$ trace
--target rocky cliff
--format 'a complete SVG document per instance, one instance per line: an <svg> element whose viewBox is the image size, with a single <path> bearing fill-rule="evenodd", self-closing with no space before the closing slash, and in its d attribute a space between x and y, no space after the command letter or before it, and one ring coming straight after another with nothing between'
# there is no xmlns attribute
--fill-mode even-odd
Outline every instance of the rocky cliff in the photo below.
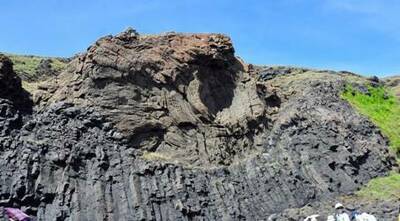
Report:
<svg viewBox="0 0 400 221"><path fill-rule="evenodd" d="M274 68L249 65L235 56L231 40L227 36L216 34L183 34L171 33L155 36L142 36L130 29L115 36L105 36L88 48L87 52L75 58L63 73L39 86L32 96L32 104L12 69L12 63L3 56L0 61L0 146L0 206L17 206L41 220L297 220L318 209L325 208L323 204L339 196L352 193L372 178L385 175L396 166L394 158L388 151L388 141L374 125L354 110L339 95L347 83L368 82L368 80L351 74L293 68ZM392 212L379 214L384 218L391 219ZM390 204L388 208L393 212L396 204Z"/></svg>

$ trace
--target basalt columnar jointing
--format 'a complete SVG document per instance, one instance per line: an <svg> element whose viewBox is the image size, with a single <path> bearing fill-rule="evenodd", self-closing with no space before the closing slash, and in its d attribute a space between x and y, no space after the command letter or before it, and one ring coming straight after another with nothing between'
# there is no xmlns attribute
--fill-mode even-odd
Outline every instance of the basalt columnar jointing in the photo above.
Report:
<svg viewBox="0 0 400 221"><path fill-rule="evenodd" d="M395 166L395 161L388 151L388 141L372 123L357 113L339 95L349 78L362 78L348 74L293 68L273 68L248 65L235 56L231 41L227 36L216 34L184 34L170 33L154 36L141 36L131 29L114 36L105 36L88 48L87 52L76 57L61 74L41 84L31 97L23 90L19 79L12 70L12 63L4 56L0 57L0 207L19 207L41 220L297 220L313 210L300 208L308 204L315 204L317 208L325 208L323 202L343 194L352 193L372 178L385 175ZM381 212L381 217L389 217L396 202L385 212Z"/></svg>

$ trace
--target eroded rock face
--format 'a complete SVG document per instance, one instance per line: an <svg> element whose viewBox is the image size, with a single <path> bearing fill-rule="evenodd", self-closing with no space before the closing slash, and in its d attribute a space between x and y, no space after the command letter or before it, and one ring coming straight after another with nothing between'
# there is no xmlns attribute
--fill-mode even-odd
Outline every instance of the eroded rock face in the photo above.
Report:
<svg viewBox="0 0 400 221"><path fill-rule="evenodd" d="M4 55L0 54L0 145L11 142L12 138L8 136L16 129L19 129L22 125L22 114L30 113L32 108L32 103L29 98L28 94L22 89L21 85L21 81L19 77L14 73L13 69L13 65L10 59Z"/></svg>
<svg viewBox="0 0 400 221"><path fill-rule="evenodd" d="M386 174L396 164L387 149L387 141L373 124L358 114L338 96L345 82L343 75L294 69L268 69L246 65L234 56L234 50L228 37L221 35L187 35L171 33L159 36L140 36L132 29L115 36L108 36L99 40L84 54L72 61L67 70L56 79L40 86L41 90L35 96L36 103L40 104L30 118L20 119L17 127L5 126L12 132L0 133L0 138L4 140L0 149L0 206L19 206L40 220L266 220L272 216L286 218L288 209L302 207L307 204L352 192L372 178ZM20 113L10 99L6 99L8 114L1 115L0 122L13 122Z"/></svg>
<svg viewBox="0 0 400 221"><path fill-rule="evenodd" d="M157 152L186 164L198 166L223 165L230 165L236 157L244 157L259 141L265 126L260 118L264 118L264 105L256 92L254 79L244 72L243 64L235 58L230 38L222 35L210 35L200 34L196 35L168 34L157 36L142 37L132 30L113 36L102 38L89 48L88 52L77 59L70 66L68 70L57 79L56 88L49 89L51 97L42 96L37 98L48 102L66 101L85 106L93 107L108 117L123 133L131 146L144 151ZM248 125L258 121L251 129Z"/></svg>
<svg viewBox="0 0 400 221"><path fill-rule="evenodd" d="M0 94L1 98L11 98L14 94L18 93L21 89L20 81L17 76L13 73L13 65L10 59L4 55L0 54L0 80L2 90L1 90Z"/></svg>
<svg viewBox="0 0 400 221"><path fill-rule="evenodd" d="M30 112L32 108L32 103L29 98L29 96L26 91L22 89L21 83L21 79L14 73L13 68L13 64L9 58L4 55L0 54L0 99L6 99L12 102L18 108L26 112Z"/></svg>

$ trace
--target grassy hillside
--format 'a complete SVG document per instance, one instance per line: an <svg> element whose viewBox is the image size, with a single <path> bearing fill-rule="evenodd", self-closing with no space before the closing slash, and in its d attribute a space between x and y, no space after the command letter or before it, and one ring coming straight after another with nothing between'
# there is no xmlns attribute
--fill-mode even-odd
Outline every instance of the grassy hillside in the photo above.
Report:
<svg viewBox="0 0 400 221"><path fill-rule="evenodd" d="M37 88L39 82L55 75L56 75L66 68L69 61L69 59L62 58L42 57L38 56L22 55L11 54L7 53L3 53L11 59L14 65L13 67L15 72L22 80L22 84L23 88L29 92L34 92Z"/></svg>
<svg viewBox="0 0 400 221"><path fill-rule="evenodd" d="M361 190L357 192L357 195L365 198L374 199L379 199L383 200L388 199L400 199L400 174L395 172L394 172L389 175L390 176L376 178L372 180L368 183L366 187L362 188Z"/></svg>
<svg viewBox="0 0 400 221"><path fill-rule="evenodd" d="M11 59L14 64L14 71L25 81L34 81L43 79L45 77L43 73L44 72L60 73L66 66L68 62L68 59L59 58L43 57L36 56L20 55L10 54L6 53L4 54ZM40 63L47 61L49 65L48 69L43 70L47 66Z"/></svg>
<svg viewBox="0 0 400 221"><path fill-rule="evenodd" d="M398 156L398 162L400 162L400 103L392 88L378 87L368 87L368 93L362 93L349 85L342 94L342 98L346 100L361 113L368 117L381 129L382 133L388 137L390 141L390 149ZM356 195L371 199L378 199L382 200L389 199L400 199L400 173L393 172L388 176L374 179L369 182L367 186L360 190Z"/></svg>
<svg viewBox="0 0 400 221"><path fill-rule="evenodd" d="M383 87L368 87L368 93L362 93L348 85L342 96L345 99L349 102L361 113L367 116L382 130L383 134L389 138L391 148L396 154L400 154L400 104L398 99L394 96L392 92Z"/></svg>

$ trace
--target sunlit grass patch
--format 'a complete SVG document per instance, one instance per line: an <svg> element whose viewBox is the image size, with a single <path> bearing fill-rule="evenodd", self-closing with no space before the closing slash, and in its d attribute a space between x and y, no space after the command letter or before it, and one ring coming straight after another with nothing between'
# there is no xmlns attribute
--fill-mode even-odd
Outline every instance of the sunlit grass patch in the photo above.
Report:
<svg viewBox="0 0 400 221"><path fill-rule="evenodd" d="M51 67L53 71L59 72L65 69L66 65L67 65L66 62L62 62L60 59L35 56L24 55L6 54L12 61L14 65L13 66L14 71L19 75L26 75L31 77L34 78L40 77L41 76L36 76L37 74L37 69L43 59L50 59L51 61Z"/></svg>
<svg viewBox="0 0 400 221"><path fill-rule="evenodd" d="M368 93L362 93L349 85L348 85L345 90L342 94L342 97L346 100L362 114L367 116L374 123L380 128L383 134L389 138L390 142L390 146L392 150L398 155L400 154L400 104L397 98L389 91L383 87L368 87Z"/></svg>
<svg viewBox="0 0 400 221"><path fill-rule="evenodd" d="M400 199L400 174L398 173L392 172L389 176L376 178L371 180L366 186L356 193L358 196L370 199L380 199L384 200L391 199Z"/></svg>
<svg viewBox="0 0 400 221"><path fill-rule="evenodd" d="M376 125L380 128L383 134L389 138L390 142L390 147L393 152L397 154L399 162L400 148L400 104L398 99L387 89L383 87L376 87L368 86L368 93L363 93L357 90L350 85L347 85L346 88L342 94L342 98L346 100L362 114L368 117ZM372 179L366 186L356 193L358 196L370 199L377 199L381 200L394 199L400 199L400 174L396 172L392 172L389 176Z"/></svg>

